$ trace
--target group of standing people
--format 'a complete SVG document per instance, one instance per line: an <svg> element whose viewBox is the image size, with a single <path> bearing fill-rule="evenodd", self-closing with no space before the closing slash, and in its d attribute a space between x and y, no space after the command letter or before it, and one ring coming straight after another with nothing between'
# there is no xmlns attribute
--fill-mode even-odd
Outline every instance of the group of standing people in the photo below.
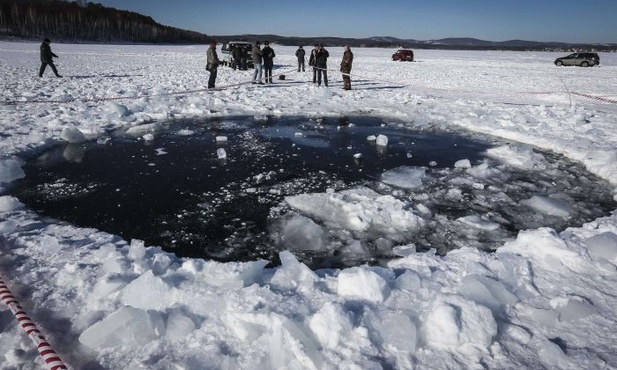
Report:
<svg viewBox="0 0 617 370"><path fill-rule="evenodd" d="M260 50L260 43L258 40L253 46L251 55L254 67L254 71L252 83L255 84L263 84L262 79L262 71L265 75L265 83L273 83L272 77L273 69L273 60L276 55L273 49L269 45L269 41L264 41L264 48Z"/></svg>
<svg viewBox="0 0 617 370"><path fill-rule="evenodd" d="M254 43L251 52L251 56L254 67L254 71L252 83L255 84L263 84L263 75L265 71L265 83L273 83L272 75L273 71L273 60L276 55L274 51L269 45L269 41L265 41L263 49L262 49L259 41ZM212 41L206 53L207 61L206 69L210 74L208 82L208 88L214 88L217 75L218 66L221 64L216 51L216 42Z"/></svg>
<svg viewBox="0 0 617 370"><path fill-rule="evenodd" d="M248 70L247 63L247 58L249 51L245 47L241 47L236 44L231 51L231 66L234 70L238 69L243 70Z"/></svg>
<svg viewBox="0 0 617 370"><path fill-rule="evenodd" d="M327 68L327 60L329 56L329 52L324 48L323 44L316 44L309 57L309 66L313 66L313 82L320 86L321 86L323 76L323 80L324 86L328 87ZM343 58L340 65L340 70L343 75L343 80L344 84L343 89L347 90L351 90L351 80L350 76L353 60L353 54L348 44L344 48ZM298 60L298 72L304 71L305 57L305 52L302 46L300 46L295 54Z"/></svg>
<svg viewBox="0 0 617 370"><path fill-rule="evenodd" d="M262 75L265 71L265 83L273 83L272 77L273 69L273 60L276 56L274 50L269 46L269 41L265 41L263 49L260 48L260 41L254 43L251 51L251 55L254 66L254 71L252 83L257 84L263 84ZM323 44L316 44L309 57L309 66L313 66L313 83L321 86L323 76L323 82L326 87L328 86L327 70L327 60L329 56L329 52L323 47ZM220 63L216 49L217 41L212 41L207 51L207 64L206 69L210 74L208 81L208 88L214 88ZM39 70L39 77L42 77L48 64L57 77L62 77L58 72L56 67L53 62L53 58L59 57L51 51L50 41L47 37L40 46L40 52L41 66ZM343 89L347 90L351 90L351 81L350 76L353 60L353 55L348 44L344 48L343 58L340 65L340 70L343 75ZM295 53L298 61L298 72L305 71L305 58L306 52L301 45ZM237 58L235 54L233 60L242 60L239 53ZM235 48L233 52L240 49ZM241 64L245 65L246 61ZM236 66L234 62L234 70Z"/></svg>
<svg viewBox="0 0 617 370"><path fill-rule="evenodd" d="M273 67L273 60L276 55L274 51L270 46L268 41L265 40L263 50L260 46L260 41L254 43L251 51L251 55L254 67L252 84L263 84L261 75L265 74L265 83L273 83L272 77ZM321 86L323 77L324 86L328 87L327 66L327 60L329 57L329 52L324 48L323 44L316 44L309 57L309 66L313 66L313 83ZM345 45L343 56L340 66L340 72L342 72L343 82L343 90L351 90L351 80L350 75L353 62L353 53L348 45ZM217 74L217 69L220 62L216 50L216 42L212 41L207 52L207 65L206 69L211 73L208 82L208 88L214 88ZM301 45L295 53L298 61L298 72L305 71L305 58L306 52Z"/></svg>

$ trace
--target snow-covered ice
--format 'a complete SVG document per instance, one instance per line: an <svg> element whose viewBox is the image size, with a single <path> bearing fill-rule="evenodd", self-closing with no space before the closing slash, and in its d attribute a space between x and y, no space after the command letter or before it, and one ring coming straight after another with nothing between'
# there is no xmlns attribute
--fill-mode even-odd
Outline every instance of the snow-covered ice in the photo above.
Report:
<svg viewBox="0 0 617 370"><path fill-rule="evenodd" d="M157 247L39 217L12 196L0 196L0 275L71 369L521 369L617 369L617 217L615 213L561 232L547 228L527 229L490 254L464 245L442 257L433 252L415 253L414 245L397 245L395 249L402 257L383 267L360 266L344 269L310 270L293 256L294 248L308 249L320 246L324 239L319 223L334 225L347 232L360 232L377 227L386 235L412 230L422 222L423 208L408 210L393 198L362 188L322 194L300 194L286 200L304 215L287 219L283 227L293 245L280 255L281 265L273 268L263 261L225 263L176 257ZM286 78L266 87L250 85L251 72L220 68L216 90L206 91L205 46L79 45L53 44L59 70L66 78L38 77L38 42L0 42L0 68L3 86L0 104L0 190L6 192L12 182L22 177L24 160L59 142L106 139L108 131L122 126L144 141L158 134L151 123L176 118L287 115L327 116L376 115L438 129L465 129L553 151L583 164L590 172L617 185L617 54L602 53L600 68L555 67L552 63L559 53L525 52L417 50L417 63L392 63L390 49L355 49L351 91L343 91L337 68L343 48L330 47L331 87L319 88L308 82L310 73L295 73L295 47L272 46L277 52L275 73L284 73ZM6 306L0 306L0 370L44 368L40 358ZM542 171L546 163L532 151L502 147L487 154L513 167ZM567 218L569 210L559 198L537 194L526 201L535 211ZM480 188L495 174L490 167L461 161L455 167L470 174L473 187ZM383 178L406 188L418 186L419 169L405 169L397 173L385 173ZM475 229L491 229L493 222L472 212L459 223ZM458 192L454 189L447 195L456 200Z"/></svg>

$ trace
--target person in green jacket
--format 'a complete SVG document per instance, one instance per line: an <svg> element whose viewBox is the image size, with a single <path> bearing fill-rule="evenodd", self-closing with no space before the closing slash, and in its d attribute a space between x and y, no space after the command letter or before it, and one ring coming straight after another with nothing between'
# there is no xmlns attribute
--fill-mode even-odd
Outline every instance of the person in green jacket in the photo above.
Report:
<svg viewBox="0 0 617 370"><path fill-rule="evenodd" d="M59 75L56 67L53 62L53 58L57 58L58 56L52 52L49 44L51 42L49 38L45 38L43 42L40 46L40 52L41 66L39 72L39 77L43 77L43 74L48 64L56 76L57 77L63 77Z"/></svg>

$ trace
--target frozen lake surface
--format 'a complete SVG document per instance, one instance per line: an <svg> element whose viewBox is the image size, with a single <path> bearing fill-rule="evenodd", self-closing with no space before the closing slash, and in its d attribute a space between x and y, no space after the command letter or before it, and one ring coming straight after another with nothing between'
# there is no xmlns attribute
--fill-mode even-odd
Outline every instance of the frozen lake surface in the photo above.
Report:
<svg viewBox="0 0 617 370"><path fill-rule="evenodd" d="M600 68L556 67L552 62L566 52L532 52L415 50L417 63L392 62L393 49L355 48L351 91L343 90L338 65L343 48L329 46L329 88L312 85L310 72L295 73L297 46L272 45L276 52L275 74L285 73L286 79L265 87L251 85L252 72L220 68L215 91L206 89L205 45L148 45L52 44L63 79L38 75L40 42L0 42L0 75L4 76L0 110L0 275L63 360L73 369L148 370L185 369L381 369L617 369L617 207L583 224L585 213L617 198L617 53L602 53ZM312 152L323 139L316 133L338 131L339 123L328 118L312 130L296 127L279 140L262 134L243 138L226 128L203 138L198 127L216 118L221 125L238 117L255 117L265 126L267 117L381 117L414 133L475 133L492 137L480 158L464 154L452 164L430 154L422 161L373 170L375 175L339 189L339 177L321 176L333 182L303 193L289 196L265 177L274 171L277 183L285 183L277 169L262 168L217 192L202 191L187 195L187 211L206 201L256 196L273 203L270 219L273 250L284 242L287 248L275 260L224 262L199 258L180 258L154 244L70 222L56 222L9 194L21 178L29 181L34 158L75 169L93 158L95 150L133 150L141 172L160 170L165 174L144 176L142 190L155 185L163 189L151 203L166 202L177 195L169 182L182 162L173 161L185 141L197 141L196 162L209 164L204 174L238 170L242 161L265 163L258 148L270 141L279 142L293 154ZM0 370L43 368L45 364L7 306L0 305ZM68 195L88 195L117 177L131 156L123 155L121 167L98 160L99 177L47 182L69 215L75 211ZM312 270L307 266L372 262L373 246L400 256L383 264ZM360 147L312 160L324 166L346 160L352 173L359 169L351 159ZM371 169L369 155L378 152L361 136L364 175ZM483 236L504 237L514 225L523 230L503 243L482 240ZM313 256L321 250L341 259L327 262ZM386 154L395 152L399 139L389 136ZM397 241L423 232L425 236L407 244ZM127 183L143 178L132 171L126 174ZM129 185L117 181L104 195ZM614 191L600 199L607 180ZM227 144L216 145L216 135L228 136ZM217 149L225 149L226 163L218 161ZM148 234L160 233L160 224L152 223ZM497 248L494 252L476 249L477 244ZM554 227L523 228L557 221ZM139 194L137 190L129 200L137 207ZM164 216L186 214L165 209ZM213 201L204 214L221 206ZM144 210L138 217L157 219ZM416 147L410 160L422 158ZM441 253L422 252L431 245ZM284 162L292 163L299 157L287 156ZM559 231L563 222L576 225ZM180 126L159 126L171 120ZM59 147L69 142L92 143ZM217 251L225 258L226 244ZM120 214L134 213L122 206ZM256 149L235 149L242 144Z"/></svg>
<svg viewBox="0 0 617 370"><path fill-rule="evenodd" d="M314 268L351 266L366 263L383 265L395 256L393 248L413 243L420 252L436 248L440 254L461 246L473 246L490 251L522 230L545 226L561 230L568 226L579 225L609 213L616 206L609 196L611 188L607 183L586 172L581 166L547 153L537 155L531 168L515 168L501 163L489 153L501 150L532 152L529 148L462 134L404 128L402 122L371 117L312 118L300 117L231 117L214 120L180 120L140 126L114 132L110 137L87 143L61 146L43 154L23 167L27 177L18 183L13 194L44 216L106 231L130 239L140 239L183 257L196 257L226 262L262 259L278 263L278 253L291 248L303 262ZM345 190L365 188L372 191L369 196L389 196L404 212L382 216L378 208L371 214L352 215L348 210L340 217L336 208L316 212L303 203L319 202L324 196ZM353 225L353 216L372 224L367 227ZM346 207L356 207L363 202L345 199Z"/></svg>

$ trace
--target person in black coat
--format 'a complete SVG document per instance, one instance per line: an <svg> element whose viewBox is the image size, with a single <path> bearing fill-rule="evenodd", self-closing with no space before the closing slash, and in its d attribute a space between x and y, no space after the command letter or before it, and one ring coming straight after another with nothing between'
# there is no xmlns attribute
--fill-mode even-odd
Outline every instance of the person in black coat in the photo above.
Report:
<svg viewBox="0 0 617 370"><path fill-rule="evenodd" d="M314 47L311 51L309 59L309 66L312 66L313 68L313 83L316 83L317 73L317 69L315 66L315 59L316 55L319 45L317 44L316 43Z"/></svg>
<svg viewBox="0 0 617 370"><path fill-rule="evenodd" d="M247 60L250 54L250 47L244 47L240 49L240 69L243 70L248 70Z"/></svg>
<svg viewBox="0 0 617 370"><path fill-rule="evenodd" d="M298 64L298 70L296 71L300 72L302 70L304 73L305 69L305 51L303 48L303 46L299 46L299 47L295 53L296 58L297 56Z"/></svg>
<svg viewBox="0 0 617 370"><path fill-rule="evenodd" d="M43 74L48 64L56 76L57 77L62 77L58 72L53 62L53 58L59 57L51 51L50 45L50 39L46 38L40 46L40 54L41 66L39 72L39 77L43 77Z"/></svg>
<svg viewBox="0 0 617 370"><path fill-rule="evenodd" d="M231 50L232 60L232 67L235 71L238 68L242 69L241 68L241 63L242 51L239 46L235 45L234 44L232 51Z"/></svg>
<svg viewBox="0 0 617 370"><path fill-rule="evenodd" d="M272 79L273 65L273 59L275 56L274 50L269 46L269 41L265 41L264 44L265 45L262 51L263 64L265 72L265 83L273 83Z"/></svg>
<svg viewBox="0 0 617 370"><path fill-rule="evenodd" d="M328 88L327 71L327 59L329 55L328 51L323 47L323 44L319 44L315 56L315 67L317 70L317 82L318 86L321 86L322 78L322 74L323 76L324 85Z"/></svg>

